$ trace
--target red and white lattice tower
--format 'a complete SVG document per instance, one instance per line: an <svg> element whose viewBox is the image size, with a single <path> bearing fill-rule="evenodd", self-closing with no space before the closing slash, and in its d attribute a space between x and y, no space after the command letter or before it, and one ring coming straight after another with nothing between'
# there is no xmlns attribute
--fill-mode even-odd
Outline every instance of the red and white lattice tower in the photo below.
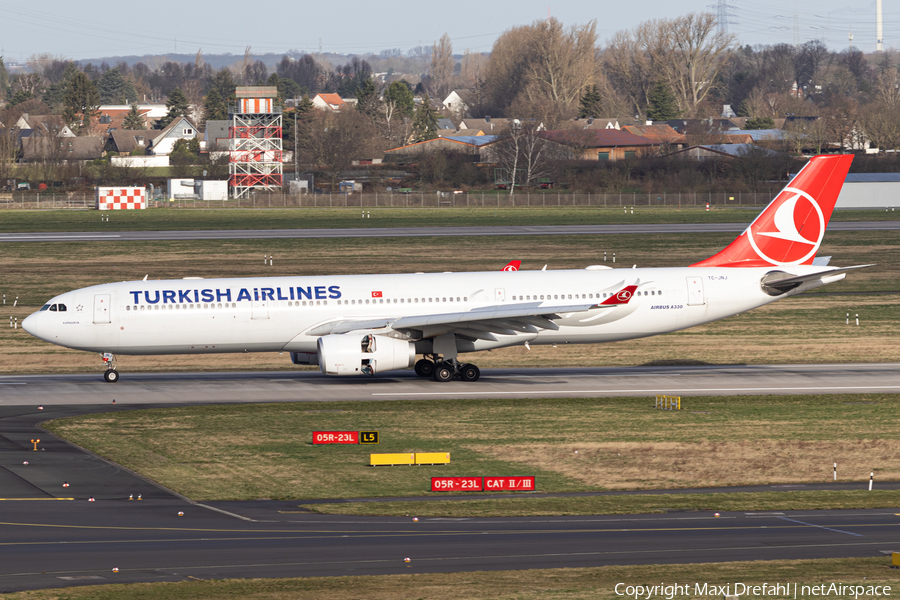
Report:
<svg viewBox="0 0 900 600"><path fill-rule="evenodd" d="M247 198L252 190L263 190L272 191L283 186L282 109L276 104L277 88L266 86L237 87L235 94L237 100L230 104L229 112L232 123L229 132L230 143L229 162L229 185L232 189L232 198Z"/></svg>

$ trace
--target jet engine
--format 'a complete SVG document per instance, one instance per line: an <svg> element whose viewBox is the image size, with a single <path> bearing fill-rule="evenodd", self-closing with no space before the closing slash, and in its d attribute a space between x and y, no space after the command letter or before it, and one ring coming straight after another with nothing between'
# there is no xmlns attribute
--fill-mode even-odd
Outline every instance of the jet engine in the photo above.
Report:
<svg viewBox="0 0 900 600"><path fill-rule="evenodd" d="M377 372L408 368L414 365L416 356L415 345L407 341L370 334L333 334L320 337L317 344L318 364L323 373L329 375L373 375Z"/></svg>

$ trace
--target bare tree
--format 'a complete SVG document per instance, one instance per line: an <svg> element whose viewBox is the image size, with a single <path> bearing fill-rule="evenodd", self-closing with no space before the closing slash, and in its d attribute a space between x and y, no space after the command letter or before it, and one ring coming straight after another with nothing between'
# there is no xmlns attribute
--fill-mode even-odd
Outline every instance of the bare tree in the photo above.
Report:
<svg viewBox="0 0 900 600"><path fill-rule="evenodd" d="M452 44L449 37L446 33L433 45L431 59L430 79L431 95L437 99L442 100L446 97L450 90L451 80L453 73L454 63L452 55Z"/></svg>
<svg viewBox="0 0 900 600"><path fill-rule="evenodd" d="M669 46L665 62L668 82L679 101L680 107L685 114L693 114L698 106L715 87L718 75L734 44L734 37L718 30L715 16L710 13L693 13L667 22Z"/></svg>
<svg viewBox="0 0 900 600"><path fill-rule="evenodd" d="M512 106L527 106L534 110L540 107L545 114L575 115L582 91L594 83L598 67L595 22L565 29L557 19L536 21L533 25L516 27L506 31L495 43L483 76L483 101L478 113L508 114Z"/></svg>
<svg viewBox="0 0 900 600"><path fill-rule="evenodd" d="M530 50L532 55L526 75L528 83L523 91L526 98L532 102L549 102L562 112L573 112L586 88L594 83L598 66L596 58L596 44L597 40L595 19L582 26L573 26L567 31L557 19L549 19L533 25L533 39Z"/></svg>
<svg viewBox="0 0 900 600"><path fill-rule="evenodd" d="M369 157L378 150L377 144L378 137L372 120L359 111L347 110L334 113L317 111L308 125L300 129L297 133L305 160L329 179L333 190L342 172L352 165L352 161Z"/></svg>
<svg viewBox="0 0 900 600"><path fill-rule="evenodd" d="M701 104L715 87L724 64L730 57L735 37L719 32L714 15L707 13L693 13L676 19L658 19L644 22L632 32L620 32L613 38L605 55L606 68L614 84L621 83L628 98L640 116L647 103L647 96L653 85L662 78L675 95L681 112L688 116L694 115Z"/></svg>
<svg viewBox="0 0 900 600"><path fill-rule="evenodd" d="M897 150L900 146L900 106L896 103L892 104L882 101L877 101L860 108L858 124L861 133L871 146L882 150Z"/></svg>

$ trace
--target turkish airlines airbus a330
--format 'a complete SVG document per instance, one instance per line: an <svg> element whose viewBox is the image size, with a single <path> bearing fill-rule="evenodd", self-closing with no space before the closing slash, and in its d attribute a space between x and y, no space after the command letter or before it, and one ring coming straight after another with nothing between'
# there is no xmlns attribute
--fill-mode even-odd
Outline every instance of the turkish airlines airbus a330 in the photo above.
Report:
<svg viewBox="0 0 900 600"><path fill-rule="evenodd" d="M663 334L728 317L810 289L843 279L847 271L858 267L834 268L814 259L852 160L852 155L815 156L735 241L716 255L687 267L615 269L593 265L583 270L475 272L451 273L165 280L112 283L80 289L56 296L22 323L27 332L43 340L69 348L102 353L106 366L105 381L116 382L115 354L140 355L288 351L295 364L316 364L328 375L370 375L414 366L417 374L440 381L479 379L479 368L458 359L460 354L523 344L603 343Z"/></svg>

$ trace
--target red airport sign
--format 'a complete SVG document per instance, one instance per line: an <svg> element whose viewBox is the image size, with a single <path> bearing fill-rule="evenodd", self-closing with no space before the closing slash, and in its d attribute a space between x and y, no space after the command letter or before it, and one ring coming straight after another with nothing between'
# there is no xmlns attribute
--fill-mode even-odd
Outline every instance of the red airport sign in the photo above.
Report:
<svg viewBox="0 0 900 600"><path fill-rule="evenodd" d="M356 431L313 431L313 444L359 444L359 433Z"/></svg>
<svg viewBox="0 0 900 600"><path fill-rule="evenodd" d="M535 476L513 476L511 477L484 477L484 491L535 491Z"/></svg>
<svg viewBox="0 0 900 600"><path fill-rule="evenodd" d="M482 477L432 477L431 491L441 492L462 491L470 492L473 491L482 491Z"/></svg>

